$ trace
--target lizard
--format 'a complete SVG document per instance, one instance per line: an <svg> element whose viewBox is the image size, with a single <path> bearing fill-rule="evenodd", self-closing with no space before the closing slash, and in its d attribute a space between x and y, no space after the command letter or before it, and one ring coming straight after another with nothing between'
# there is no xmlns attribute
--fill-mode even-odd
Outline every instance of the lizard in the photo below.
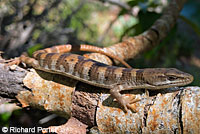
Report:
<svg viewBox="0 0 200 134"><path fill-rule="evenodd" d="M19 59L21 63L22 62L33 67L33 68L47 72L63 75L70 78L80 81L87 84L103 88L109 89L111 96L123 107L126 113L130 108L134 111L130 105L138 101L137 99L124 98L120 92L124 90L144 89L155 90L179 86L183 86L188 84L193 81L193 76L187 73L181 71L175 68L148 68L140 69L111 66L96 61L76 54L64 53L69 51L68 45L61 45L59 46L55 46L51 48L42 49L37 51L33 53L33 58L27 56L22 54Z"/></svg>
<svg viewBox="0 0 200 134"><path fill-rule="evenodd" d="M130 68L132 67L129 64L119 57L109 52L105 49L100 47L84 44L78 45L73 45L73 46L70 44L66 44L64 45L59 45L52 47L48 49L45 49L46 52L51 52L52 49L59 49L60 52L64 52L67 53L65 52L81 51L85 51L99 53L107 56L111 58L116 60L125 66L125 67ZM17 65L21 62L20 61L18 58L14 58L16 59L12 59L3 61L4 63L8 63L8 65L18 64ZM24 55L28 55L25 51L23 54ZM0 53L1 55L1 51Z"/></svg>

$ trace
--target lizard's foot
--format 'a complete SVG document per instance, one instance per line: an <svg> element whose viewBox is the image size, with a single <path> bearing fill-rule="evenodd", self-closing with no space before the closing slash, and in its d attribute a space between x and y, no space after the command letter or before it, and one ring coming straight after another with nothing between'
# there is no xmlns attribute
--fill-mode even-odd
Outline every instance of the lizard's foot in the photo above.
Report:
<svg viewBox="0 0 200 134"><path fill-rule="evenodd" d="M26 56L28 56L28 54L26 52L22 53L22 55L20 57L17 57L13 59L10 59L10 60L5 60L5 62L4 63L7 63L6 66L11 66L11 65L19 65L20 63L24 63L22 62L23 60L22 59L25 59L26 60L25 58L26 58ZM26 65L24 64L24 66ZM25 57L25 58L24 57Z"/></svg>
<svg viewBox="0 0 200 134"><path fill-rule="evenodd" d="M5 60L4 63L7 63L6 66L19 65L20 63L20 59L18 58L14 58L16 59Z"/></svg>
<svg viewBox="0 0 200 134"><path fill-rule="evenodd" d="M127 108L133 111L133 112L137 112L137 111L134 106L134 105L131 104L138 102L139 101L141 101L141 99L136 98L135 94L134 96L126 98L125 100L124 98L125 102L125 107L124 108L127 113Z"/></svg>
<svg viewBox="0 0 200 134"><path fill-rule="evenodd" d="M139 99L137 99L135 95L131 97L129 97L127 98L121 95L120 92L121 91L123 90L123 86L119 85L114 88L110 90L110 94L116 99L121 106L123 106L123 107L126 113L128 110L129 109L135 112L136 112L135 108L130 104L132 104L137 102L141 100Z"/></svg>
<svg viewBox="0 0 200 134"><path fill-rule="evenodd" d="M134 95L130 97L128 97L126 98L121 96L120 100L118 97L118 100L117 100L124 109L127 114L128 110L129 109L134 112L137 112L136 107L133 105L131 105L137 102L142 100L135 97L137 96Z"/></svg>

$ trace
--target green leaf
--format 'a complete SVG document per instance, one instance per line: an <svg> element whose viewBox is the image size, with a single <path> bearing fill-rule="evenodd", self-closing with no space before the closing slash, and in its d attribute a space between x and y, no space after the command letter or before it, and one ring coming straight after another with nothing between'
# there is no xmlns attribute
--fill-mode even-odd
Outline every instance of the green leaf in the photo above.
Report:
<svg viewBox="0 0 200 134"><path fill-rule="evenodd" d="M29 48L28 51L27 51L29 56L32 56L33 52L37 51L38 50L43 48L42 44L39 44L39 43L35 45L34 46Z"/></svg>

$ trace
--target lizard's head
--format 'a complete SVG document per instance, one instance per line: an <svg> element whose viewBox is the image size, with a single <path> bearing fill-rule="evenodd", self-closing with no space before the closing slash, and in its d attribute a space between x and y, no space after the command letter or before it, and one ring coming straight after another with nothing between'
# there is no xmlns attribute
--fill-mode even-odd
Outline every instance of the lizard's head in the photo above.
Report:
<svg viewBox="0 0 200 134"><path fill-rule="evenodd" d="M146 69L143 72L144 77L143 77L145 82L146 82L150 89L151 88L157 89L164 88L168 88L176 86L181 86L186 85L192 82L193 80L193 76L187 73L186 73L174 68L157 68L155 69Z"/></svg>

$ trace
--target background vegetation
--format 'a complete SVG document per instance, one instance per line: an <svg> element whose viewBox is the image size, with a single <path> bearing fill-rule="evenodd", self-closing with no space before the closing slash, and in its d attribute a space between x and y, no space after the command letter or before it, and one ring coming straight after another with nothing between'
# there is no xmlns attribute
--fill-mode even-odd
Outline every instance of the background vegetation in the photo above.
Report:
<svg viewBox="0 0 200 134"><path fill-rule="evenodd" d="M42 0L2 0L0 4L0 50L4 52L4 57L9 58L19 56L22 52L27 51L31 54L35 50L48 47L55 45L68 43L73 44L78 44L85 43L105 47L121 41L128 37L137 35L149 28L152 24L161 14L164 8L168 4L167 0L114 0L50 0L46 1ZM128 62L135 68L156 67L174 67L192 74L196 78L192 84L193 85L200 86L200 81L199 77L200 71L200 14L200 2L196 0L189 0L185 5L175 26L164 40L156 47L149 51L142 54L135 59ZM57 116L49 125L49 122L39 124L38 121L49 114L45 112L32 109L33 110L20 110L14 111L11 115L11 112L2 113L0 116L0 126L22 126L26 127L37 126L48 126L53 123L57 125L64 123L66 120ZM55 120L59 118L60 122L55 122Z"/></svg>

